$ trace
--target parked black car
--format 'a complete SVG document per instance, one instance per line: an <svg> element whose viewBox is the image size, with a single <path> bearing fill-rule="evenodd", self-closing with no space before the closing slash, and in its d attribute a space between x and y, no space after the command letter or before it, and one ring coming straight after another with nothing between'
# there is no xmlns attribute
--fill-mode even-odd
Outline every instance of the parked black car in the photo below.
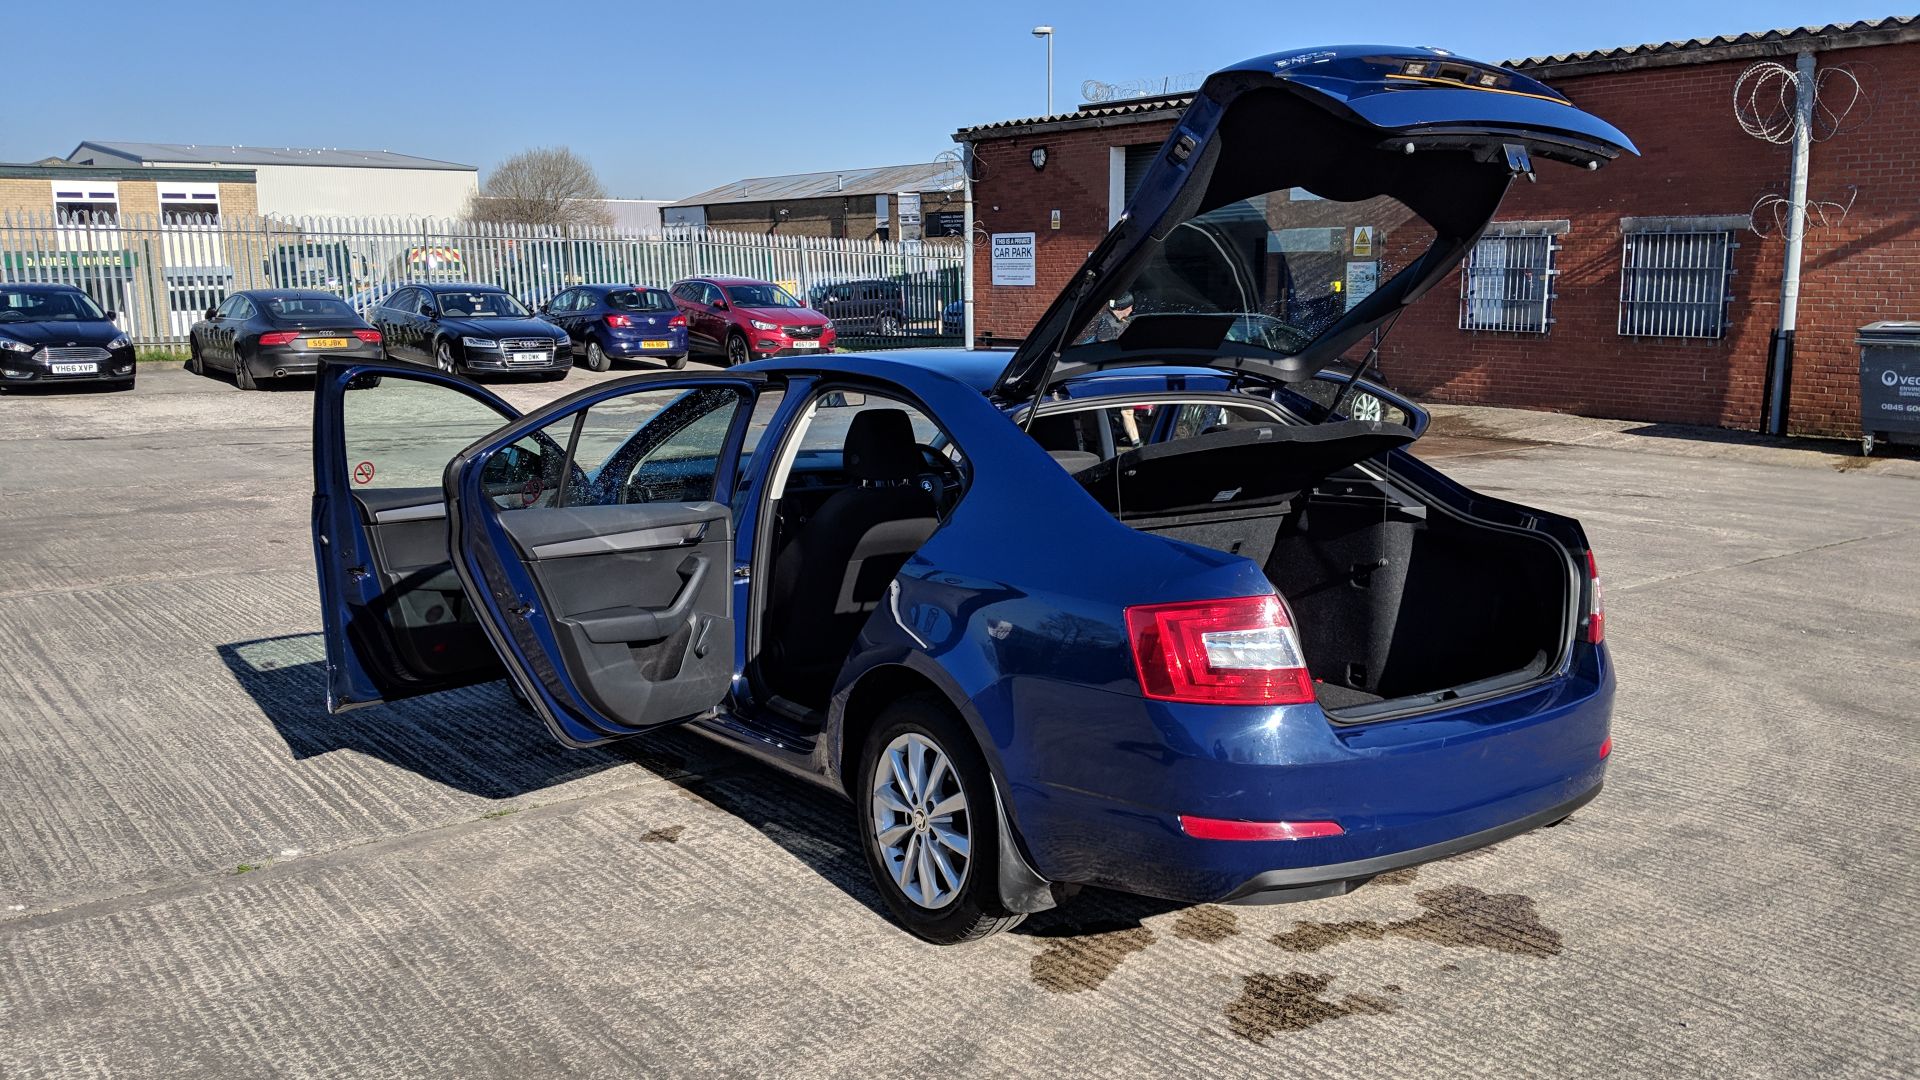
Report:
<svg viewBox="0 0 1920 1080"><path fill-rule="evenodd" d="M108 382L120 389L131 389L135 380L135 355L131 340L112 323L114 313L103 311L86 293L72 286L47 284L0 284L0 386L77 382Z"/></svg>
<svg viewBox="0 0 1920 1080"><path fill-rule="evenodd" d="M190 329L188 370L205 375L212 369L230 372L241 390L258 389L259 380L314 375L322 357L377 358L382 356L381 335L359 316L347 302L330 293L313 290L246 290L230 295Z"/></svg>
<svg viewBox="0 0 1920 1080"><path fill-rule="evenodd" d="M673 369L684 368L688 358L687 321L666 289L620 284L588 284L565 290L540 308L541 317L569 333L574 357L584 357L587 368L597 372L608 371L614 358L658 360Z"/></svg>
<svg viewBox="0 0 1920 1080"><path fill-rule="evenodd" d="M538 318L504 289L487 285L447 283L414 284L396 290L373 309L370 318L383 336L388 357L433 366L446 373L537 373L549 380L563 379L572 366L571 344L565 332Z"/></svg>
<svg viewBox="0 0 1920 1080"><path fill-rule="evenodd" d="M896 336L904 333L907 322L907 301L905 288L900 282L877 279L864 279L817 286L812 291L812 307L829 317L841 334L866 334Z"/></svg>

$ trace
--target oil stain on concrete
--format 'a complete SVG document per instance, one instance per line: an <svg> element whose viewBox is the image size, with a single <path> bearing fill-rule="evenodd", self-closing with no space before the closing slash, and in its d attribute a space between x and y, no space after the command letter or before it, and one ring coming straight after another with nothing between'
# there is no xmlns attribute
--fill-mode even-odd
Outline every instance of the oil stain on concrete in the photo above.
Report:
<svg viewBox="0 0 1920 1080"><path fill-rule="evenodd" d="M1182 911L1174 924L1173 933L1178 938L1209 944L1217 943L1235 935L1239 932L1238 915L1229 908L1212 905L1203 905Z"/></svg>
<svg viewBox="0 0 1920 1080"><path fill-rule="evenodd" d="M1243 992L1225 1008L1230 1028L1239 1037L1261 1044L1277 1033L1302 1030L1323 1022L1352 1015L1385 1014L1395 1011L1394 1002L1367 994L1353 993L1335 1000L1322 996L1335 979L1332 975L1292 971L1281 975L1259 972L1242 976Z"/></svg>
<svg viewBox="0 0 1920 1080"><path fill-rule="evenodd" d="M1071 934L1050 939L1046 948L1031 960L1031 976L1034 983L1053 993L1071 993L1095 989L1116 971L1128 956L1149 946L1156 938L1151 930L1141 925L1125 925L1106 928L1088 927Z"/></svg>
<svg viewBox="0 0 1920 1080"><path fill-rule="evenodd" d="M1522 956L1543 957L1558 955L1562 950L1561 934L1541 923L1532 898L1517 894L1487 894L1470 886L1452 885L1419 893L1415 898L1427 911L1417 917L1385 923L1369 920L1334 922L1301 921L1293 929L1273 936L1272 943L1292 952L1312 952L1349 940L1379 940L1391 935L1453 947L1481 947Z"/></svg>
<svg viewBox="0 0 1920 1080"><path fill-rule="evenodd" d="M674 825L652 829L640 836L641 842L660 843L677 843L686 829L686 825Z"/></svg>

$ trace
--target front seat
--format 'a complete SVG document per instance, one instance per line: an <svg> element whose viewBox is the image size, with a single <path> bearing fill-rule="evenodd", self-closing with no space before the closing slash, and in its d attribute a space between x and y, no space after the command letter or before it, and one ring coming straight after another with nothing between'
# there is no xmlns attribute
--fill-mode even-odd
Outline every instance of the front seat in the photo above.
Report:
<svg viewBox="0 0 1920 1080"><path fill-rule="evenodd" d="M774 630L766 650L773 667L775 690L807 705L822 705L859 632L905 561L926 542L938 525L933 497L913 481L927 469L906 411L898 409L870 409L853 416L844 443L844 467L856 484L832 495L779 553L770 596L768 625Z"/></svg>

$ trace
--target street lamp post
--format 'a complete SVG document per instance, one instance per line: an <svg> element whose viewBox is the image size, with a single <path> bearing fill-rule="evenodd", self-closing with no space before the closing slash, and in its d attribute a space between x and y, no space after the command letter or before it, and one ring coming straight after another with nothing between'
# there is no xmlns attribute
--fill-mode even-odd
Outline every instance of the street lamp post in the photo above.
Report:
<svg viewBox="0 0 1920 1080"><path fill-rule="evenodd" d="M1046 115L1053 115L1053 41L1054 29L1050 24L1034 27L1031 32L1036 37L1045 39L1047 50L1047 74Z"/></svg>

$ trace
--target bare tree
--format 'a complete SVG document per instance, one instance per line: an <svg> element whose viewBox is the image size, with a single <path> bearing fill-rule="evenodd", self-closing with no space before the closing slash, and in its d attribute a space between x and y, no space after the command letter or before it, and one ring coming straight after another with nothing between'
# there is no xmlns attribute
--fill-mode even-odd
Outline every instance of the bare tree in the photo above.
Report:
<svg viewBox="0 0 1920 1080"><path fill-rule="evenodd" d="M592 167L585 160L566 147L528 149L507 159L489 173L468 208L468 218L477 221L560 226L610 225L614 221L610 210L599 201L607 196Z"/></svg>

